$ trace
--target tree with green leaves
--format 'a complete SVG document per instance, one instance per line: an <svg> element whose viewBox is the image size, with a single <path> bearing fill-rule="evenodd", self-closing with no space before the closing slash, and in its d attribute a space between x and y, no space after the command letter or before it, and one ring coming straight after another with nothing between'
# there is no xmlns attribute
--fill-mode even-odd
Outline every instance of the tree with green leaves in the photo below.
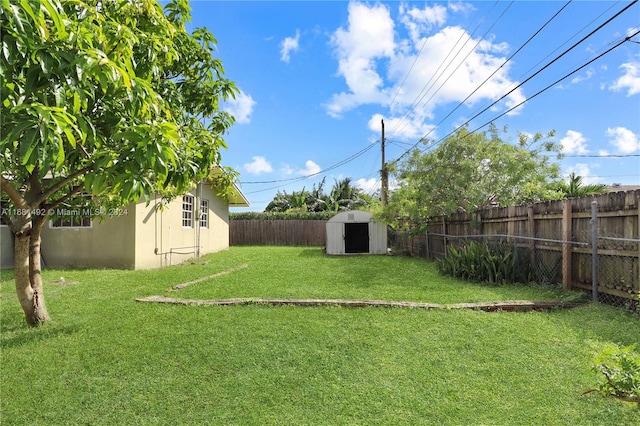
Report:
<svg viewBox="0 0 640 426"><path fill-rule="evenodd" d="M335 212L361 209L371 207L377 205L377 200L365 193L359 188L352 186L352 178L345 178L341 180L336 180L328 195L324 193L325 177L318 185L314 185L311 191L307 191L304 187L301 191L294 191L290 193L278 191L275 197L265 208L265 212Z"/></svg>
<svg viewBox="0 0 640 426"><path fill-rule="evenodd" d="M336 180L327 198L328 209L335 212L353 210L363 207L369 204L369 200L364 195L361 189L353 186L351 178L348 177L340 180Z"/></svg>
<svg viewBox="0 0 640 426"><path fill-rule="evenodd" d="M567 181L558 182L557 189L561 194L562 198L567 198L578 197L602 194L607 192L607 186L603 184L584 184L582 176L577 175L574 173L570 173Z"/></svg>
<svg viewBox="0 0 640 426"><path fill-rule="evenodd" d="M188 189L215 170L211 178L229 182L229 175L220 171L220 150L226 147L223 137L234 119L220 109L220 103L237 92L234 83L224 78L222 62L214 57L215 39L208 30L201 28L189 33L185 25L190 19L188 0L172 0L163 9L156 0L2 0L0 10L2 33L0 67L2 107L0 117L0 189L11 208L3 210L2 220L9 225L15 239L15 278L17 294L28 323L34 326L49 319L43 296L40 263L41 230L48 218L48 212L62 204L90 197L93 203L114 203L121 206L155 194L170 197Z"/></svg>
<svg viewBox="0 0 640 426"><path fill-rule="evenodd" d="M427 218L438 215L446 215L456 212L470 212L494 206L504 206L557 198L557 193L554 189L554 184L559 177L559 166L549 158L549 154L560 154L560 145L552 141L554 132L544 135L539 133L535 135L519 134L517 145L507 142L500 137L501 133L494 125L486 132L469 132L467 128L461 128L435 148L425 152L416 149L407 157L392 167L392 175L398 186L390 195L389 202L379 216L388 223L399 229L423 229ZM425 141L426 147L433 147L432 143Z"/></svg>

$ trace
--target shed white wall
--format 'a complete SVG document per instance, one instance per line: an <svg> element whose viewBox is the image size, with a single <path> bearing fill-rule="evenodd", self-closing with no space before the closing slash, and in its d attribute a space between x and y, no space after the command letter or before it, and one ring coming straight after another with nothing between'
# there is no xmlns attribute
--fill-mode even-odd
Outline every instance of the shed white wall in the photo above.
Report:
<svg viewBox="0 0 640 426"><path fill-rule="evenodd" d="M387 254L387 226L382 223L372 221L369 224L369 236L370 254Z"/></svg>
<svg viewBox="0 0 640 426"><path fill-rule="evenodd" d="M326 225L327 237L326 244L327 242L326 250L327 254L345 254L344 233L344 223L332 223L328 222Z"/></svg>
<svg viewBox="0 0 640 426"><path fill-rule="evenodd" d="M368 223L369 245L369 254L387 254L387 226L383 223L373 221L370 213L363 211L349 211L337 214L327 222L326 227L327 236L326 247L327 254L336 255L340 255L345 254L345 223Z"/></svg>

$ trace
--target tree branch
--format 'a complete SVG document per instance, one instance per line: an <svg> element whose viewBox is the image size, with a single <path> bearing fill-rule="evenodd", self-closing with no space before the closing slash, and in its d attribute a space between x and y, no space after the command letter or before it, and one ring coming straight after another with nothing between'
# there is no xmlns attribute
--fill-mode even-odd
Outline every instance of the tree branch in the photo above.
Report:
<svg viewBox="0 0 640 426"><path fill-rule="evenodd" d="M28 207L24 198L20 192L11 185L11 181L4 177L5 176L0 176L0 189L6 193L14 204L15 204L16 208L23 209Z"/></svg>
<svg viewBox="0 0 640 426"><path fill-rule="evenodd" d="M45 201L53 194L60 189L71 182L75 179L83 175L92 170L94 166L90 165L83 168L75 172L66 178L60 181L49 188L45 191L42 191L42 193L38 199L38 203Z"/></svg>

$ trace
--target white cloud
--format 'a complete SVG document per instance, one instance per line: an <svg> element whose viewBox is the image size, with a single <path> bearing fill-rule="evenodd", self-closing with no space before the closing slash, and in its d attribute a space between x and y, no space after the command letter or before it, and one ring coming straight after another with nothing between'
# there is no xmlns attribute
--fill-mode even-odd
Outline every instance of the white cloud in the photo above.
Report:
<svg viewBox="0 0 640 426"><path fill-rule="evenodd" d="M332 36L331 41L334 46L339 65L338 74L344 77L351 93L342 93L334 95L332 100L327 106L328 113L334 117L340 117L342 113L364 103L383 103L387 96L382 92L383 79L378 75L375 59L393 57L395 47L394 38L394 23L390 16L389 9L380 3L370 7L362 3L352 2L348 5L349 16L347 29L339 28Z"/></svg>
<svg viewBox="0 0 640 426"><path fill-rule="evenodd" d="M587 139L579 132L572 130L568 130L566 136L560 140L562 147L562 151L566 154L585 154L590 151L586 148L586 143Z"/></svg>
<svg viewBox="0 0 640 426"><path fill-rule="evenodd" d="M281 168L281 170L280 170L283 175L291 175L295 173L295 170L290 166L286 164L284 164Z"/></svg>
<svg viewBox="0 0 640 426"><path fill-rule="evenodd" d="M629 62L621 65L620 68L624 69L624 73L609 89L616 91L627 89L627 96L631 96L636 94L640 94L640 62Z"/></svg>
<svg viewBox="0 0 640 426"><path fill-rule="evenodd" d="M424 122L426 117L413 114L406 117L393 117L384 119L385 125L385 131L389 134L393 134L393 137L404 139L418 139L428 134L432 140L436 135L430 134L435 127L436 126ZM368 123L369 129L380 134L381 130L381 121L384 117L380 114L374 114Z"/></svg>
<svg viewBox="0 0 640 426"><path fill-rule="evenodd" d="M595 73L592 69L588 69L584 75L579 75L573 78L571 81L572 84L575 84L591 79Z"/></svg>
<svg viewBox="0 0 640 426"><path fill-rule="evenodd" d="M286 37L281 43L281 60L284 62L289 63L290 59L290 53L298 51L299 47L300 31L296 29L296 33L295 37Z"/></svg>
<svg viewBox="0 0 640 426"><path fill-rule="evenodd" d="M262 156L254 156L251 163L245 163L243 166L244 170L250 173L255 174L268 173L273 171L271 164Z"/></svg>
<svg viewBox="0 0 640 426"><path fill-rule="evenodd" d="M362 178L356 180L353 184L355 187L361 189L365 193L370 195L374 193L380 189L380 180L375 178L370 178L368 179Z"/></svg>
<svg viewBox="0 0 640 426"><path fill-rule="evenodd" d="M598 167L600 166L598 164L592 165L587 164L583 163L578 163L571 167L569 167L565 174L566 179L571 173L575 173L577 176L581 176L583 179L583 183L588 185L595 184L599 183L599 178L592 175L591 166Z"/></svg>
<svg viewBox="0 0 640 426"><path fill-rule="evenodd" d="M425 6L423 10L416 7L407 10L401 3L400 8L401 21L408 30L413 41L419 40L420 34L431 31L434 26L440 26L445 23L447 14L447 8L437 4L432 7Z"/></svg>
<svg viewBox="0 0 640 426"><path fill-rule="evenodd" d="M629 154L640 150L640 142L638 136L629 129L622 127L617 127L615 128L608 128L606 132L607 135L610 139L610 144L614 145L622 154Z"/></svg>
<svg viewBox="0 0 640 426"><path fill-rule="evenodd" d="M461 12L465 13L470 12L476 10L474 6L470 3L468 3L460 1L450 1L448 5L448 6L452 11L457 12Z"/></svg>
<svg viewBox="0 0 640 426"><path fill-rule="evenodd" d="M449 26L427 35L434 26L445 25L447 10L438 5L422 9L399 6L399 21L407 27L410 35L408 39L400 39L387 6L381 4L371 5L353 2L349 6L349 22L347 28L340 28L333 34L332 41L338 61L338 75L344 77L348 90L334 95L325 106L328 114L337 118L346 112L361 105L372 104L391 108L390 120L402 120L407 132L401 131L402 138L424 134L429 127L425 122L431 119L435 108L444 104L461 102L490 76L497 69L496 73L466 101L468 106L481 101L493 100L515 87L515 82L509 78L510 63L503 65L505 58L500 56L510 49L506 43L474 39L461 27ZM497 109L512 108L526 99L521 90L517 89L508 96Z"/></svg>
<svg viewBox="0 0 640 426"><path fill-rule="evenodd" d="M321 171L321 167L317 164L311 160L307 160L305 163L305 168L300 170L296 171L297 174L305 176L309 176L317 174Z"/></svg>
<svg viewBox="0 0 640 426"><path fill-rule="evenodd" d="M235 99L228 99L222 109L235 117L237 123L244 124L251 122L251 116L254 106L258 103L249 95L241 91L236 95Z"/></svg>

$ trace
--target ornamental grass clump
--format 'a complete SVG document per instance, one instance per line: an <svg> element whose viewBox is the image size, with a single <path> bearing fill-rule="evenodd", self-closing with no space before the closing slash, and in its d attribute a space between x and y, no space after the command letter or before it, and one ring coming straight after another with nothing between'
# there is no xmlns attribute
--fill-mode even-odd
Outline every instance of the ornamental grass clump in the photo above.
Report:
<svg viewBox="0 0 640 426"><path fill-rule="evenodd" d="M474 282L485 282L498 285L502 285L507 283L524 282L528 281L529 268L527 263L520 260L526 257L512 245L501 243L496 244L482 243L473 241L459 248L449 247L447 256L437 261L437 265L439 273Z"/></svg>

